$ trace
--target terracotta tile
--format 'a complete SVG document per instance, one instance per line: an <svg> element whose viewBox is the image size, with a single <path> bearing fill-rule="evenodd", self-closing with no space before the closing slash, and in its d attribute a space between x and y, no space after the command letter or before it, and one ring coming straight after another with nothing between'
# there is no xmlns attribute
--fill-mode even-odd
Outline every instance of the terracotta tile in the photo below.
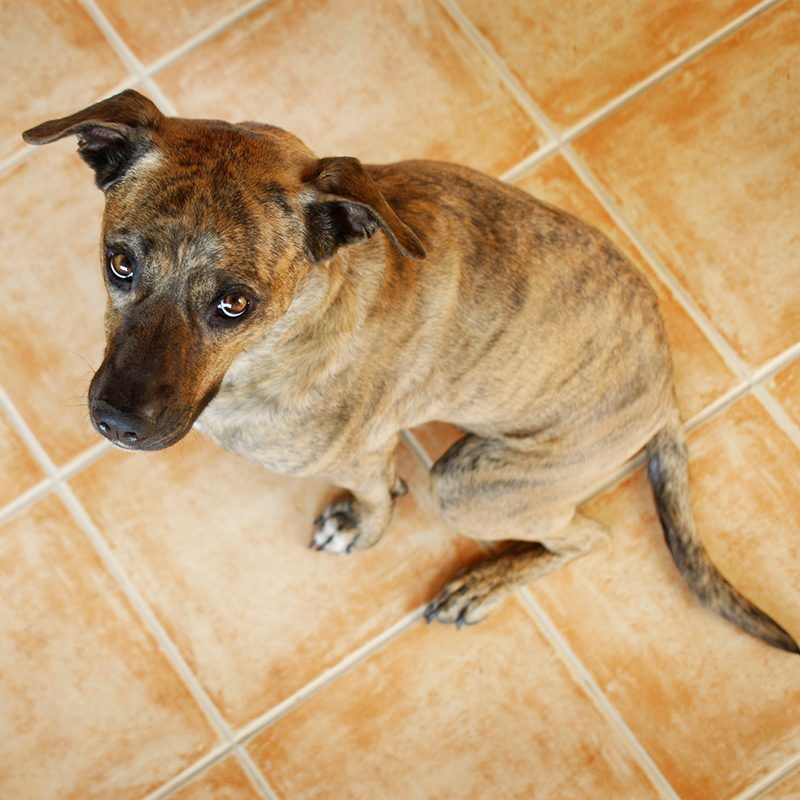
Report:
<svg viewBox="0 0 800 800"><path fill-rule="evenodd" d="M366 4L353 0L341 0L333 5L319 0L274 1L158 76L158 82L186 115L231 119L254 119L279 125L298 135L319 155L355 155L366 161L389 161L416 156L457 161L494 173L502 173L538 147L544 138L504 87L490 64L438 4L415 0L399 4L386 0Z"/></svg>
<svg viewBox="0 0 800 800"><path fill-rule="evenodd" d="M588 556L534 584L534 593L683 800L730 797L788 761L800 748L800 672L796 656L768 647L697 604L672 563L661 534L650 491L641 471L590 504L586 513L609 526L616 540L603 551ZM794 634L800 637L800 551L795 533L800 527L800 490L793 478L800 472L800 454L753 398L746 398L696 431L690 442L693 503L698 529L711 557L730 582Z"/></svg>
<svg viewBox="0 0 800 800"><path fill-rule="evenodd" d="M602 230L642 270L657 293L665 322L672 352L675 374L675 386L682 415L686 420L696 414L734 385L735 378L708 340L683 309L666 286L657 278L631 242L561 156L556 156L540 165L516 184L538 198L564 209Z"/></svg>
<svg viewBox="0 0 800 800"><path fill-rule="evenodd" d="M252 785L239 764L235 756L229 756L203 773L197 778L175 792L168 795L171 800L259 800L260 794Z"/></svg>
<svg viewBox="0 0 800 800"><path fill-rule="evenodd" d="M162 0L137 0L136 4L120 0L96 0L99 6L136 56L146 65L177 47L244 5L242 0Z"/></svg>
<svg viewBox="0 0 800 800"><path fill-rule="evenodd" d="M4 413L0 410L0 477L0 509L46 476L45 475Z"/></svg>
<svg viewBox="0 0 800 800"><path fill-rule="evenodd" d="M800 169L800 105L793 101L800 91L800 72L796 68L796 43L800 34L800 7L796 2L777 5L578 140L575 145L636 229L695 298L708 317L746 362L756 366L800 340L800 291L796 263Z"/></svg>
<svg viewBox="0 0 800 800"><path fill-rule="evenodd" d="M199 709L142 625L64 507L51 495L0 528L0 591L3 601L0 623L0 731L4 743L0 755L0 796L18 800L140 798L186 767L214 745L215 738Z"/></svg>
<svg viewBox="0 0 800 800"><path fill-rule="evenodd" d="M464 435L464 431L456 426L449 423L437 422L431 422L413 429L413 433L427 454L434 462L449 449L449 447Z"/></svg>
<svg viewBox="0 0 800 800"><path fill-rule="evenodd" d="M283 797L411 798L512 798L657 797L621 740L573 680L516 600L509 600L482 624L457 633L452 627L419 624L262 733L248 748L276 791Z"/></svg>
<svg viewBox="0 0 800 800"><path fill-rule="evenodd" d="M778 372L770 382L770 386L775 396L781 403L783 407L796 424L800 425L800 359Z"/></svg>
<svg viewBox="0 0 800 800"><path fill-rule="evenodd" d="M796 800L800 795L800 770L797 770L765 793L759 796L760 800Z"/></svg>
<svg viewBox="0 0 800 800"><path fill-rule="evenodd" d="M0 256L0 287L7 309L13 309L13 316L5 314L0 341L0 373L3 385L51 457L61 464L98 439L89 423L85 399L92 373L101 360L104 345L103 316L105 293L97 257L103 204L101 192L94 188L92 173L73 152L76 143L64 141L34 155L0 178L0 205L4 212L3 250Z"/></svg>
<svg viewBox="0 0 800 800"><path fill-rule="evenodd" d="M619 0L613 3L599 3L587 0L565 4L536 0L511 0L498 5L477 0L459 0L459 4L549 118L561 127L572 125L648 76L753 6L752 0L716 0L700 3L677 0L655 3L642 3L637 0Z"/></svg>
<svg viewBox="0 0 800 800"><path fill-rule="evenodd" d="M176 447L156 454L115 453L74 480L74 488L215 702L232 724L241 725L264 712L434 595L463 562L479 553L476 543L455 535L418 506L412 494L399 501L392 527L373 549L345 557L308 550L313 519L336 492L322 480L280 477L216 447L196 433ZM419 463L401 448L401 473L414 482Z"/></svg>
<svg viewBox="0 0 800 800"><path fill-rule="evenodd" d="M93 102L125 78L126 70L80 3L75 0L31 0L23 5L11 2L0 3L0 72L4 76L0 88L0 106L4 110L0 120L0 158L4 158L24 147L20 135L23 130L47 119L63 116Z"/></svg>

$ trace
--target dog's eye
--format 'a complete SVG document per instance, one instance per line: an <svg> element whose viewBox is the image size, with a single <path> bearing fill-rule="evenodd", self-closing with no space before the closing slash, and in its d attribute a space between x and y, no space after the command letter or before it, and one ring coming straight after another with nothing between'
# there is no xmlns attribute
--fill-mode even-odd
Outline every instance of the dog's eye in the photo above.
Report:
<svg viewBox="0 0 800 800"><path fill-rule="evenodd" d="M217 309L225 316L231 318L236 318L242 316L247 310L249 306L249 300L247 296L241 293L235 292L227 295L222 298L217 305Z"/></svg>
<svg viewBox="0 0 800 800"><path fill-rule="evenodd" d="M117 252L108 256L108 268L114 277L121 281L128 281L132 280L134 273L134 267L130 258L125 254Z"/></svg>

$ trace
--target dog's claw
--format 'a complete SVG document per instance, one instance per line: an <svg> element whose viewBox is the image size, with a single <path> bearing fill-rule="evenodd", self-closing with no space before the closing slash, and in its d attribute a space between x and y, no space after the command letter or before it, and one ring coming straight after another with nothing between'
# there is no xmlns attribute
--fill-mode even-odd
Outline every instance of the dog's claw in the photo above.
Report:
<svg viewBox="0 0 800 800"><path fill-rule="evenodd" d="M443 589L427 606L423 615L427 623L437 620L446 624L455 624L456 631L467 625L474 625L483 619L495 603L491 600L487 603L487 597L468 581L464 582L457 579Z"/></svg>
<svg viewBox="0 0 800 800"><path fill-rule="evenodd" d="M406 482L402 477L398 477L395 486L390 492L392 499L398 499L403 497L407 494L409 490L408 486Z"/></svg>

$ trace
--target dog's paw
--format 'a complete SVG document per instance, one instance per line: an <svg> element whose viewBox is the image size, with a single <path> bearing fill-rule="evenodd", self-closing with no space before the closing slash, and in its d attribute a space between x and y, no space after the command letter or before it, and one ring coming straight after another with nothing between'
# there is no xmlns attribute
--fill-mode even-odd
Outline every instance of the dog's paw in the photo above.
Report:
<svg viewBox="0 0 800 800"><path fill-rule="evenodd" d="M309 545L310 549L335 553L349 553L356 548L359 535L358 522L352 506L352 501L348 499L328 505L314 522L316 529Z"/></svg>
<svg viewBox="0 0 800 800"><path fill-rule="evenodd" d="M429 623L434 620L455 625L458 630L464 625L474 625L481 621L499 604L506 594L491 582L484 580L478 575L469 572L462 577L451 580L428 605L424 613L425 620Z"/></svg>

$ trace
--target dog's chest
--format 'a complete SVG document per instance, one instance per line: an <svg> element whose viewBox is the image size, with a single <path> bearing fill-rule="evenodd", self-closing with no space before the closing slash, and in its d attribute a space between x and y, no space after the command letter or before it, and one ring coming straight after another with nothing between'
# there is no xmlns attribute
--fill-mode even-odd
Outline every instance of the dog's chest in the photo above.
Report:
<svg viewBox="0 0 800 800"><path fill-rule="evenodd" d="M268 469L285 474L308 475L323 472L335 459L345 433L343 423L346 412L335 399L326 407L310 402L284 406L272 399L254 392L221 392L200 415L195 426L223 447L258 463Z"/></svg>

